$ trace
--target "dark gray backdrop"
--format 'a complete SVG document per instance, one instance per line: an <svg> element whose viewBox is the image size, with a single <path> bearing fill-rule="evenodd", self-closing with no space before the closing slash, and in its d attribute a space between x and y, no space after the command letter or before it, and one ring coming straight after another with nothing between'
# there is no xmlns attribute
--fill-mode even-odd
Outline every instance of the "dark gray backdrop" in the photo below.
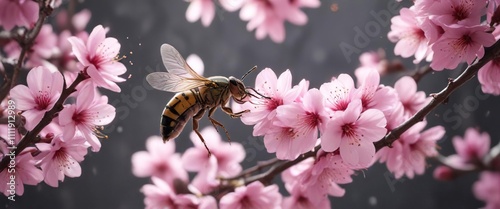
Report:
<svg viewBox="0 0 500 209"><path fill-rule="evenodd" d="M204 28L200 22L188 23L184 16L188 3L180 0L160 1L111 0L107 1L86 1L77 7L90 9L93 15L88 27L89 32L97 23L110 27L109 36L116 37L122 45L122 53L129 57L124 60L132 77L120 85L123 93L107 93L112 104L117 107L118 114L113 124L105 128L110 138L102 142L103 146L100 152L87 155L82 165L82 176L74 179L68 178L56 189L40 183L37 187L27 186L25 194L13 203L1 198L6 208L63 208L68 209L107 208L128 209L143 208L143 196L139 191L140 187L150 180L134 177L131 172L131 154L145 149L145 140L149 135L158 134L158 121L163 107L173 94L152 90L144 82L145 75L152 70L163 70L158 47L163 43L171 43L185 56L196 52L205 62L205 75L232 75L239 77L254 65L258 65L260 69L270 67L278 73L290 68L295 85L303 78L310 80L311 87L317 87L339 73L350 73L353 77L353 71L359 63L357 53L349 56L350 62L339 48L340 43L348 44L363 51L385 48L390 58L394 58L392 51L394 45L387 40L386 35L390 28L387 22L377 20L372 14L392 13L387 1L349 0L322 1L321 8L305 10L309 18L308 24L300 27L286 23L286 41L282 44L277 44L267 39L260 41L256 40L253 32L245 31L246 23L239 19L238 13L230 13L218 8L216 16L210 27ZM343 198L332 198L332 207L339 208L477 208L484 205L475 199L471 191L471 183L477 179L477 175L468 175L452 182L438 182L432 179L432 167L423 175L410 180L395 181L383 165L378 164L363 172L358 172L353 183L341 186L347 189ZM441 106L428 117L430 125L443 124L448 132L440 144L443 154L452 154L451 137L458 134L462 135L466 127L479 126L490 133L495 142L498 137L496 116L500 113L496 108L500 103L497 97L485 98L474 93L479 84L476 78L452 96L448 104ZM230 118L218 111L215 117L226 125L234 141L243 143L247 150L258 151L256 158L246 160L243 166L248 167L257 162L272 157L263 148L262 139L251 136L252 128ZM436 92L445 86L447 77L455 77L459 71L445 71L426 76L419 85L419 90L424 90L428 93ZM479 102L466 117L458 117L460 122L441 119L446 111L453 111L452 106ZM192 146L188 136L190 130L186 129L176 141L178 152ZM358 30L366 32L368 39L361 44L354 39ZM400 74L383 78L384 84L393 85ZM253 85L256 73L247 77L246 84ZM339 10L333 13L330 7L334 3L338 4ZM415 68L408 59L406 65L411 69ZM208 125L205 117L200 127ZM449 116L458 116L454 111ZM429 161L430 167L436 164Z"/></svg>

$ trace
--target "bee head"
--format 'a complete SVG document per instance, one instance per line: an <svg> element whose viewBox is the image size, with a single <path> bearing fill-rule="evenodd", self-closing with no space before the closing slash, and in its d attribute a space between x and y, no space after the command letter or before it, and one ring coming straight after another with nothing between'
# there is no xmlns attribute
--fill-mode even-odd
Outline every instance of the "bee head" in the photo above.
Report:
<svg viewBox="0 0 500 209"><path fill-rule="evenodd" d="M232 96L237 103L241 104L249 100L248 93L243 82L240 80L234 77L230 76L229 79L229 89Z"/></svg>

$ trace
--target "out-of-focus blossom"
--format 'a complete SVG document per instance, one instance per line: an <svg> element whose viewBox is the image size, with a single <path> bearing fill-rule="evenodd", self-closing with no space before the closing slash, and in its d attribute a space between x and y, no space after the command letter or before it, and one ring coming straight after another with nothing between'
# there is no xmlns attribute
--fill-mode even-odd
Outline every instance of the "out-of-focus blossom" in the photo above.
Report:
<svg viewBox="0 0 500 209"><path fill-rule="evenodd" d="M421 91L417 91L417 85L414 79L408 76L404 76L395 83L394 88L395 89L404 109L404 118L408 118L412 116L421 109L430 101L430 97L426 97L425 92Z"/></svg>
<svg viewBox="0 0 500 209"><path fill-rule="evenodd" d="M33 68L28 74L27 79L28 86L20 85L15 86L10 92L11 97L16 103L16 108L24 111L23 115L26 119L25 127L29 130L33 129L41 120L46 111L51 109L61 94L63 86L63 78L60 72L53 72L43 66Z"/></svg>
<svg viewBox="0 0 500 209"><path fill-rule="evenodd" d="M326 124L325 132L322 133L321 140L322 149L329 153L339 149L342 160L348 165L356 167L366 167L371 164L375 155L375 147L372 143L380 140L385 135L387 131L385 128L386 124L386 120L383 113L379 110L375 109L369 109L363 112L362 111L361 100L355 100L350 103L345 111L341 113L339 113Z"/></svg>
<svg viewBox="0 0 500 209"><path fill-rule="evenodd" d="M186 61L193 70L200 75L203 75L204 71L204 65L203 61L199 56L195 54L190 54L186 59Z"/></svg>
<svg viewBox="0 0 500 209"><path fill-rule="evenodd" d="M153 184L147 184L142 187L141 191L145 196L144 202L147 209L174 208L188 208L209 209L218 208L215 200L213 197L209 196L198 197L192 194L178 194L172 189L168 183L157 177L152 177Z"/></svg>
<svg viewBox="0 0 500 209"><path fill-rule="evenodd" d="M358 81L363 80L367 73L373 70L377 71L380 75L384 75L392 72L401 70L400 64L395 63L393 64L388 62L386 58L385 51L382 49L375 51L365 52L361 54L359 58L360 66L356 68L354 72L356 77Z"/></svg>
<svg viewBox="0 0 500 209"><path fill-rule="evenodd" d="M377 154L379 157L380 162L385 162L388 169L394 174L396 178L400 178L404 175L411 179L416 174L420 175L424 173L426 166L426 158L436 156L438 153L436 149L436 143L445 133L443 126L436 126L421 132L426 125L426 121L418 123L402 134L398 140L394 141L391 148L385 147L380 150Z"/></svg>
<svg viewBox="0 0 500 209"><path fill-rule="evenodd" d="M301 102L296 102L278 107L276 118L279 119L273 123L277 126L274 130L267 133L264 138L264 142L268 152L276 152L277 158L280 159L292 160L296 158L300 155L308 151L312 150L316 143L318 136L318 131L323 129L324 125L328 119L322 103L317 101L323 101L321 93L318 89L310 89L304 96Z"/></svg>
<svg viewBox="0 0 500 209"><path fill-rule="evenodd" d="M58 181L64 181L65 175L72 178L81 176L81 168L79 162L83 161L84 157L87 153L87 148L89 147L84 137L78 135L64 142L61 135L56 135L50 143L37 143L36 146L41 153L36 158L40 160L36 163L42 168L44 178L44 182L53 187L58 187Z"/></svg>
<svg viewBox="0 0 500 209"><path fill-rule="evenodd" d="M489 62L481 68L478 72L478 79L481 85L481 90L485 93L496 95L500 95L500 58L495 58Z"/></svg>
<svg viewBox="0 0 500 209"><path fill-rule="evenodd" d="M207 142L207 146L209 147L212 154L209 156L205 147L195 132L192 132L190 136L191 140L195 146L186 150L182 156L182 164L187 171L195 171L200 173L193 179L192 183L196 188L202 192L208 192L214 186L216 186L216 177L230 177L239 173L242 169L240 164L245 157L245 151L242 145L236 142L227 143L222 141L218 132L212 127L206 127L200 132Z"/></svg>
<svg viewBox="0 0 500 209"><path fill-rule="evenodd" d="M312 209L310 208L319 209L329 209L331 208L330 201L327 197L320 198L319 202L315 202L308 197L307 193L302 191L297 187L296 186L294 191L289 191L292 195L284 198L282 202L282 208L287 209Z"/></svg>
<svg viewBox="0 0 500 209"><path fill-rule="evenodd" d="M35 39L33 43L34 43L29 52L29 56L26 65L28 68L40 66L45 64L47 59L51 58L59 53L59 49L57 47L57 35L53 31L52 25L46 24L42 26L38 35ZM21 48L16 41L12 41L5 46L5 50L9 58L18 59L21 52Z"/></svg>
<svg viewBox="0 0 500 209"><path fill-rule="evenodd" d="M468 163L474 163L481 162L488 153L490 146L490 137L488 133L484 132L485 133L479 133L478 129L472 128L468 128L465 133L463 138L459 136L455 136L452 141L455 149L459 157Z"/></svg>
<svg viewBox="0 0 500 209"><path fill-rule="evenodd" d="M241 121L247 125L254 125L253 136L260 136L266 134L269 129L273 127L273 122L276 116L276 110L279 106L292 103L300 97L302 92L306 93L302 89L308 89L308 82L301 82L302 85L295 86L292 90L292 76L289 70L287 70L281 74L278 79L273 70L266 68L257 75L255 83L255 87L256 91L270 98L271 99L259 99L252 97L250 101L243 104L241 108L250 110L250 113L242 114Z"/></svg>
<svg viewBox="0 0 500 209"><path fill-rule="evenodd" d="M29 0L0 0L0 25L6 30L10 30L16 26L23 26L29 28L34 26L39 17L39 5L37 2Z"/></svg>
<svg viewBox="0 0 500 209"><path fill-rule="evenodd" d="M15 156L15 168L5 168L0 174L0 189L5 196L19 195L23 195L24 191L24 184L29 185L36 185L42 181L44 176L41 170L35 166L35 160L31 153L35 149L28 148L23 150L19 155ZM2 150L3 154L1 156L2 158L7 156L14 155L13 150Z"/></svg>
<svg viewBox="0 0 500 209"><path fill-rule="evenodd" d="M435 70L440 71L444 69L453 69L457 67L459 63L465 61L470 65L477 56L478 60L484 56L484 48L492 45L495 41L494 36L491 34L486 32L487 26L471 26L469 27L453 25L451 26L446 26L443 35L433 44L432 49L434 53L431 65L430 66Z"/></svg>
<svg viewBox="0 0 500 209"><path fill-rule="evenodd" d="M285 37L285 31L284 22L287 20L296 25L304 25L307 21L307 16L299 9L302 7L320 7L320 1L316 0L300 0L294 1L272 0L261 1L259 0L247 0L240 10L240 18L245 21L249 21L247 25L247 30L250 31L256 29L256 38L260 40L269 35L274 42L280 43L284 41Z"/></svg>
<svg viewBox="0 0 500 209"><path fill-rule="evenodd" d="M174 180L177 179L187 182L188 178L187 172L183 169L180 154L175 153L175 143L163 143L160 136L150 136L146 142L146 147L147 151L141 151L137 152L132 155L132 171L135 176L140 177L145 177L154 176L162 179L170 185L173 185Z"/></svg>
<svg viewBox="0 0 500 209"><path fill-rule="evenodd" d="M90 83L89 83L80 89L75 104L67 105L65 107L59 114L59 122L62 127L63 125L63 132L64 140L68 140L72 138L76 135L78 130L82 134L83 134L92 147L92 151L96 152L100 150L101 144L96 135L100 135L96 127L106 125L113 121L116 114L115 109L112 105L108 104L108 97L98 95L94 86Z"/></svg>
<svg viewBox="0 0 500 209"><path fill-rule="evenodd" d="M500 208L500 194L500 180L500 172L483 171L480 176L480 178L473 186L473 191L476 197L486 203L485 209L496 209Z"/></svg>
<svg viewBox="0 0 500 209"><path fill-rule="evenodd" d="M117 76L124 74L126 71L126 67L116 59L121 46L117 39L110 37L106 38L106 31L101 25L97 25L90 34L86 43L79 38L74 36L69 38L68 39L72 46L73 52L80 63L81 64L80 69L86 73L97 86L102 87L117 92L121 91L120 87L115 83L125 81L125 79Z"/></svg>
<svg viewBox="0 0 500 209"><path fill-rule="evenodd" d="M256 181L246 186L237 187L234 192L229 193L223 196L220 201L220 209L232 209L236 208L255 209L267 208L268 209L277 209L281 208L282 197L278 190L278 186L274 185L264 186L260 181Z"/></svg>
<svg viewBox="0 0 500 209"><path fill-rule="evenodd" d="M400 10L400 15L396 16L391 19L392 24L391 26L391 30L388 34L388 38L393 42L397 42L394 51L396 55L399 55L405 58L415 56L414 63L418 63L427 57L430 53L430 48L428 44L428 40L417 19L417 17L414 11L405 7Z"/></svg>
<svg viewBox="0 0 500 209"><path fill-rule="evenodd" d="M213 0L190 0L190 3L188 8L186 12L186 17L189 22L195 22L200 19L203 25L203 26L208 27L211 23L215 16L216 9Z"/></svg>

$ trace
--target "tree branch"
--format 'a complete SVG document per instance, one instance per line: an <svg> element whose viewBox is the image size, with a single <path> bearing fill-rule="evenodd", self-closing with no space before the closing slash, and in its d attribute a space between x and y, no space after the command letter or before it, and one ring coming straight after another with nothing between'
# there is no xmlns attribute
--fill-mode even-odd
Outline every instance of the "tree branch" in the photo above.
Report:
<svg viewBox="0 0 500 209"><path fill-rule="evenodd" d="M447 86L442 90L438 93L434 94L430 94L433 98L429 104L428 104L409 119L399 126L391 131L383 138L381 140L374 143L377 151L386 146L391 146L393 142L399 138L403 133L415 124L421 121L433 110L440 104L446 101L453 92L464 84L469 80L474 77L481 67L493 59L499 56L500 52L500 40L493 45L485 49L485 56L472 64L465 69L463 73L453 80L450 79Z"/></svg>
<svg viewBox="0 0 500 209"><path fill-rule="evenodd" d="M59 98L51 109L45 113L43 117L39 123L21 139L15 150L15 154L16 156L21 152L27 147L35 143L36 143L36 139L41 130L49 124L52 120L63 108L64 101L68 98L70 94L76 91L76 86L84 80L88 78L82 70L78 75L74 82L67 88L63 90ZM0 172L7 167L10 160L9 156L5 156L0 163Z"/></svg>

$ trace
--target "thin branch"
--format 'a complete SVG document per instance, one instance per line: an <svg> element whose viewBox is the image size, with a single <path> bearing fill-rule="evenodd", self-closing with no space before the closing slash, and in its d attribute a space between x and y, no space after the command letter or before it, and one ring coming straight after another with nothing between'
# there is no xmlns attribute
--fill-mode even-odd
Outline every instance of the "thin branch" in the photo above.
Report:
<svg viewBox="0 0 500 209"><path fill-rule="evenodd" d="M420 80L422 78L427 74L430 72L434 71L433 70L430 66L425 66L412 72L410 76L414 79L417 84Z"/></svg>
<svg viewBox="0 0 500 209"><path fill-rule="evenodd" d="M258 162L256 166L251 167L247 169L246 169L236 176L229 178L224 178L223 180L229 181L238 179L242 177L245 177L255 172L260 171L265 168L276 164L281 162L283 161L276 158L274 158L272 159Z"/></svg>
<svg viewBox="0 0 500 209"><path fill-rule="evenodd" d="M52 12L53 10L45 0L39 2L40 8L39 18L36 23L33 29L27 31L19 38L18 42L21 47L21 51L13 72L11 78L6 80L4 84L0 89L0 101L3 101L6 97L11 89L16 85L17 78L20 70L28 53L33 45L35 40L39 33L43 24L47 18Z"/></svg>
<svg viewBox="0 0 500 209"><path fill-rule="evenodd" d="M435 94L432 94L433 98L429 104L428 104L409 119L399 126L391 131L383 138L379 141L374 143L377 151L386 146L391 146L393 142L399 138L403 133L415 124L419 122L424 120L425 116L426 116L439 105L447 100L450 95L457 89L469 80L474 77L481 67L493 59L499 56L500 52L500 41L498 41L493 45L485 49L485 56L479 60L475 62L466 68L463 73L453 80L450 79L447 86L440 92Z"/></svg>
<svg viewBox="0 0 500 209"><path fill-rule="evenodd" d="M52 120L63 108L64 101L68 98L70 94L76 91L76 86L84 80L88 78L82 71L78 75L74 82L67 88L63 90L59 98L54 105L53 108L46 112L40 122L30 131L23 137L17 146L15 150L15 154L16 156L21 152L27 147L34 144L36 141L37 136L43 128L47 126ZM0 172L7 167L10 160L9 156L5 156L0 163Z"/></svg>

